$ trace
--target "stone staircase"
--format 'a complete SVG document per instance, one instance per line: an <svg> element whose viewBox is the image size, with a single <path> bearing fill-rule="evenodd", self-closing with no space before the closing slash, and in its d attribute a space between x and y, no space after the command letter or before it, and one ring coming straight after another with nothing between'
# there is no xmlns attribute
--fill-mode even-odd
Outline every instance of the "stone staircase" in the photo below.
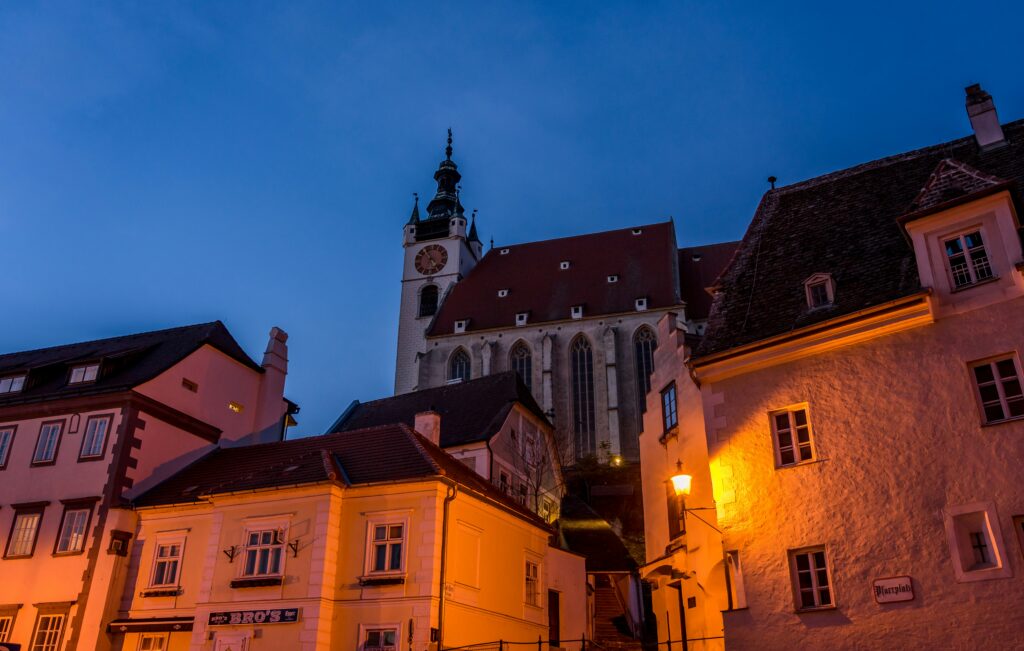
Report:
<svg viewBox="0 0 1024 651"><path fill-rule="evenodd" d="M629 630L626 612L614 588L606 577L599 577L594 594L594 641L599 648L606 649L638 651L642 648L639 640L632 637Z"/></svg>

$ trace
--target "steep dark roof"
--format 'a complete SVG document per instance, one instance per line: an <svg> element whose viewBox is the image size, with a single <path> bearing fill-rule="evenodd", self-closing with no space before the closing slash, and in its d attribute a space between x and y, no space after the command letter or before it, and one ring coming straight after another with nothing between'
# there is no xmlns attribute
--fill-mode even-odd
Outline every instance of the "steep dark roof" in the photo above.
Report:
<svg viewBox="0 0 1024 651"><path fill-rule="evenodd" d="M1003 126L1008 145L982 152L973 136L871 162L765 193L732 263L720 279L718 295L714 301L706 335L697 352L699 358L918 293L922 290L912 248L898 222L900 217L919 208L915 200L931 203L937 200L926 190L933 175L950 158L958 175L971 175L974 186L962 190L975 191L974 185L994 183L993 177L1011 182L1014 199L1019 202L1024 172L1024 119ZM808 311L802 282L818 272L830 273L835 283L835 305L829 308ZM981 174L963 172L969 167Z"/></svg>
<svg viewBox="0 0 1024 651"><path fill-rule="evenodd" d="M575 496L567 495L561 502L559 525L562 537L570 551L586 556L586 572L614 572L633 571L637 566L636 561L632 558L624 544L608 522L591 507Z"/></svg>
<svg viewBox="0 0 1024 651"><path fill-rule="evenodd" d="M346 431L394 423L404 423L413 428L416 413L432 410L441 415L441 447L447 447L488 440L497 433L515 403L519 403L544 422L549 421L515 371L508 371L464 382L414 392L354 405L331 427L332 431Z"/></svg>
<svg viewBox="0 0 1024 651"><path fill-rule="evenodd" d="M0 355L0 377L28 371L28 383L21 392L0 395L0 407L10 405L87 395L97 395L130 389L154 378L207 343L257 372L263 372L262 368L252 360L232 337L221 321L207 323L26 351ZM70 365L101 361L100 375L94 383L67 385Z"/></svg>
<svg viewBox="0 0 1024 651"><path fill-rule="evenodd" d="M265 444L216 449L133 500L135 507L193 503L203 500L205 496L235 492L270 489L333 481L352 486L381 482L445 477L500 504L504 508L537 525L546 528L545 522L433 444L402 423Z"/></svg>
<svg viewBox="0 0 1024 651"><path fill-rule="evenodd" d="M445 299L427 334L434 336L453 334L455 320L469 319L467 331L514 327L516 313L529 312L529 324L570 319L571 306L584 305L584 317L634 311L636 298L647 297L649 309L673 306L680 303L674 230L671 222L495 248L488 252L466 278L457 283ZM570 269L560 270L561 261L570 261ZM617 274L618 281L610 284L606 278ZM507 297L497 296L500 289L508 289Z"/></svg>
<svg viewBox="0 0 1024 651"><path fill-rule="evenodd" d="M727 267L741 242L735 241L678 249L681 296L686 306L686 317L695 320L708 319L713 297L708 291L719 276Z"/></svg>

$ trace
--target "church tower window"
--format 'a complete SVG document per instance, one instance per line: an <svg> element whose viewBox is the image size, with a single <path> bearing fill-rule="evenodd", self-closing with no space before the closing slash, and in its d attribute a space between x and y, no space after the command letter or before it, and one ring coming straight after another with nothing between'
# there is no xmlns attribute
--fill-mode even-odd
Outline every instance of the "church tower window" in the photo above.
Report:
<svg viewBox="0 0 1024 651"><path fill-rule="evenodd" d="M573 427L575 438L575 455L577 459L596 453L593 360L592 346L584 336L580 335L570 345L570 374L572 403Z"/></svg>
<svg viewBox="0 0 1024 651"><path fill-rule="evenodd" d="M469 381L471 374L471 361L468 353L462 348L458 348L451 358L450 357L448 378L449 382L456 381Z"/></svg>
<svg viewBox="0 0 1024 651"><path fill-rule="evenodd" d="M648 326L643 326L636 331L634 339L635 362L637 379L639 410L641 414L646 412L646 395L651 391L651 376L654 370L654 350L657 346L657 340L652 330Z"/></svg>
<svg viewBox="0 0 1024 651"><path fill-rule="evenodd" d="M524 341L519 341L513 347L510 353L510 367L517 372L526 386L532 391L532 354L528 345Z"/></svg>
<svg viewBox="0 0 1024 651"><path fill-rule="evenodd" d="M436 313L438 306L439 291L437 285L427 285L422 288L420 295L418 317L424 317L431 316Z"/></svg>

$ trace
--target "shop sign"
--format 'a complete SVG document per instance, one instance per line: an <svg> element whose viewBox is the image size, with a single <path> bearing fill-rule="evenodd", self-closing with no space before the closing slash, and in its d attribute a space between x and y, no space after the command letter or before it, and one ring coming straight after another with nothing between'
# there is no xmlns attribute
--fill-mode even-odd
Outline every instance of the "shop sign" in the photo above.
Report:
<svg viewBox="0 0 1024 651"><path fill-rule="evenodd" d="M873 595L877 604L898 602L909 601L914 599L912 580L910 576L899 576L876 579L873 583Z"/></svg>
<svg viewBox="0 0 1024 651"><path fill-rule="evenodd" d="M213 626L224 625L265 624L288 623L298 622L300 612L299 608L283 609L248 610L215 612L210 612L208 623Z"/></svg>

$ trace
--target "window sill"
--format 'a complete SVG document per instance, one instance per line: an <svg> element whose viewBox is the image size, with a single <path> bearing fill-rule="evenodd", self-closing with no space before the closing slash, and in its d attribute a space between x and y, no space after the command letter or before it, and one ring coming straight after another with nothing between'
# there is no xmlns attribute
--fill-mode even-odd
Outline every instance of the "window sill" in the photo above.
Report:
<svg viewBox="0 0 1024 651"><path fill-rule="evenodd" d="M359 584L362 586L379 586L400 585L406 583L406 573L390 574L368 575L358 577Z"/></svg>
<svg viewBox="0 0 1024 651"><path fill-rule="evenodd" d="M79 556L84 553L84 549L81 550L61 552L57 551L53 552L52 555L55 558L74 556Z"/></svg>
<svg viewBox="0 0 1024 651"><path fill-rule="evenodd" d="M1024 416L1014 416L1016 417L1004 418L1004 419L986 422L981 425L983 427L993 427L1009 423L1024 421Z"/></svg>
<svg viewBox="0 0 1024 651"><path fill-rule="evenodd" d="M659 442L664 443L669 439L674 437L678 437L678 425L665 432L659 438Z"/></svg>
<svg viewBox="0 0 1024 651"><path fill-rule="evenodd" d="M55 465L56 461L54 460L49 460L47 461L33 461L30 463L30 467L36 467L51 466Z"/></svg>
<svg viewBox="0 0 1024 651"><path fill-rule="evenodd" d="M92 456L84 457L79 457L77 461L79 463L101 461L105 459L105 455L96 455Z"/></svg>
<svg viewBox="0 0 1024 651"><path fill-rule="evenodd" d="M278 586L283 584L283 576L275 576L273 577L251 577L235 579L230 582L230 588L246 588L257 587Z"/></svg>
<svg viewBox="0 0 1024 651"><path fill-rule="evenodd" d="M33 557L33 554L23 554L19 555L5 555L2 560L16 560L29 559Z"/></svg>
<svg viewBox="0 0 1024 651"><path fill-rule="evenodd" d="M828 606L823 606L811 608L798 608L793 611L799 615L820 612L828 612L837 610L837 605L830 605Z"/></svg>
<svg viewBox="0 0 1024 651"><path fill-rule="evenodd" d="M954 294L962 292L1000 280L1000 276L992 276L992 277L963 286L951 288L950 293Z"/></svg>
<svg viewBox="0 0 1024 651"><path fill-rule="evenodd" d="M540 611L540 610L544 610L542 606L538 604L533 604L528 602L524 602L524 606Z"/></svg>
<svg viewBox="0 0 1024 651"><path fill-rule="evenodd" d="M784 470L814 465L829 461L829 458L820 458L802 462L784 465L776 465L775 470Z"/></svg>
<svg viewBox="0 0 1024 651"><path fill-rule="evenodd" d="M181 587L153 587L140 591L139 596L142 597L171 597L180 595L184 592Z"/></svg>

